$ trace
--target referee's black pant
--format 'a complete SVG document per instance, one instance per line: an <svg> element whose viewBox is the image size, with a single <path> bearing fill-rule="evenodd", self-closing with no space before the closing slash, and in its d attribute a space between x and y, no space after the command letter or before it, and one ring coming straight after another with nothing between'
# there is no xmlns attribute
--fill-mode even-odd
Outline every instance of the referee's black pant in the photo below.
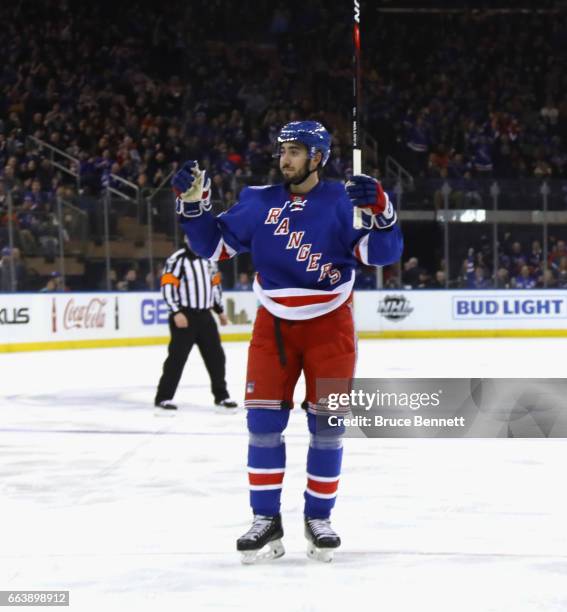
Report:
<svg viewBox="0 0 567 612"><path fill-rule="evenodd" d="M216 403L229 397L225 377L225 355L222 347L218 329L210 310L182 310L183 314L187 316L189 324L187 328L177 328L173 320L173 314L169 318L169 326L171 337L168 349L168 356L163 365L163 372L158 385L155 400L156 404L162 401L173 399L183 372L188 357L194 344L198 346L211 380L211 389Z"/></svg>

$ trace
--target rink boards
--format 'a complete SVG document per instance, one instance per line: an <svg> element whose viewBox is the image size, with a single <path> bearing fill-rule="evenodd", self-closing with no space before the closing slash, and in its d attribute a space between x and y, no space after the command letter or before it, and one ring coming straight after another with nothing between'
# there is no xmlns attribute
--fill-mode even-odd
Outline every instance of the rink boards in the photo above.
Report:
<svg viewBox="0 0 567 612"><path fill-rule="evenodd" d="M416 290L412 291L356 291L354 297L355 325L361 338L410 338L567 336L567 290L541 291L473 291ZM0 351L45 350L75 348L162 344L168 341L168 310L159 292L129 293L99 293L25 294L0 294ZM249 340L258 303L253 292L226 291L223 296L225 309L231 324L220 329L223 340Z"/></svg>

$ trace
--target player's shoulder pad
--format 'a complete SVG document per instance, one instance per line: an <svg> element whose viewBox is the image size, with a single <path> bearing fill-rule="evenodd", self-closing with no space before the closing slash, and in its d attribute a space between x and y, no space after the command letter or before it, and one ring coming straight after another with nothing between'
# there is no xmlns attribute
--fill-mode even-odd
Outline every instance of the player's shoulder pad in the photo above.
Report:
<svg viewBox="0 0 567 612"><path fill-rule="evenodd" d="M274 187L274 185L260 185L256 186L249 186L244 189L257 190L261 190L268 189L272 187Z"/></svg>
<svg viewBox="0 0 567 612"><path fill-rule="evenodd" d="M276 193L277 195L282 189L282 184L276 184L274 185L270 185L250 186L246 187L241 191L238 199L239 203L270 202Z"/></svg>

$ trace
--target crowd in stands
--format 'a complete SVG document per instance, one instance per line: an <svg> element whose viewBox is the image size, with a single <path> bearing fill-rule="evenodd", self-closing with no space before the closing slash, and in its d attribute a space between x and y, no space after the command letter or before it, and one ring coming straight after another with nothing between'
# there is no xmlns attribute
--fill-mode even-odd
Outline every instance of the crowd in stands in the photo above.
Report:
<svg viewBox="0 0 567 612"><path fill-rule="evenodd" d="M505 14L485 14L480 11L435 16L411 15L403 16L383 15L376 21L381 36L376 38L375 66L368 79L372 92L368 107L376 133L386 148L417 176L448 177L458 182L471 177L481 178L567 177L567 77L564 68L567 57L567 25L565 12L545 15Z"/></svg>
<svg viewBox="0 0 567 612"><path fill-rule="evenodd" d="M92 213L99 206L98 195L105 186L119 186L117 176L147 192L159 187L180 161L197 157L210 172L216 209L227 209L238 195L238 186L247 181L275 182L279 178L273 159L275 137L284 122L310 116L323 120L333 133L332 155L324 175L341 180L350 172L350 124L352 77L348 7L310 0L269 3L240 0L237 23L223 0L185 3L163 0L157 5L134 7L110 2L78 3L65 0L16 0L0 5L0 55L0 250L8 245L10 220L19 261L30 255L56 259L62 244L74 239L73 217L56 215L58 198L89 212L91 232L95 228ZM479 196L475 181L492 178L567 178L567 28L564 14L486 14L481 11L427 15L382 13L378 4L366 7L365 24L380 35L373 36L363 29L363 126L377 141L381 160L391 154L416 177L431 180L436 194L431 204L440 208L439 181L450 180L453 189L452 206L476 206ZM560 265L544 272L520 246L528 271L506 262L518 259L504 243L502 267L511 286L539 285L543 274L560 284ZM411 286L445 286L444 269L425 271L409 257L402 275L411 275ZM465 287L494 281L476 254L460 276ZM151 286L142 269L128 275L127 265L110 284L115 287ZM67 154L65 169L52 166L49 152L28 137L43 141ZM375 274L361 268L356 284L371 287ZM12 195L12 214L9 220L7 193Z"/></svg>
<svg viewBox="0 0 567 612"><path fill-rule="evenodd" d="M27 291L53 292L71 290L60 271L55 269L43 278L33 269L29 267L19 248L4 247L0 252L0 292ZM112 266L107 277L99 283L98 287L85 287L91 289L118 291L150 291L158 288L163 266L159 265L154 272L144 272L138 263L131 262L117 268ZM243 286L235 288L243 290L247 288Z"/></svg>
<svg viewBox="0 0 567 612"><path fill-rule="evenodd" d="M391 288L432 289L453 288L480 289L530 289L553 288L567 289L567 244L565 240L552 235L549 239L547 257L547 266L541 241L535 239L529 243L520 241L509 232L505 232L498 246L498 259L495 273L492 246L486 236L482 237L478 244L469 248L465 259L462 260L458 273L452 281L447 284L443 261L433 276L420 265L417 257L410 257L403 263L401 276L392 271L384 285Z"/></svg>

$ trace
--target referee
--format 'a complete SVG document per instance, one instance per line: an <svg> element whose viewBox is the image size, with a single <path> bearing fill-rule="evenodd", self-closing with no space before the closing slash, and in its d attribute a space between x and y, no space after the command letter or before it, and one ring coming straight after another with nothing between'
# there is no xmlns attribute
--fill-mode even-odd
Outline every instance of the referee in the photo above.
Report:
<svg viewBox="0 0 567 612"><path fill-rule="evenodd" d="M185 246L174 253L167 259L161 281L161 291L170 311L169 324L171 337L168 349L168 356L163 365L163 372L159 382L155 398L155 406L167 410L177 410L177 405L172 402L188 357L194 344L198 346L211 380L211 389L216 405L228 409L237 408L237 403L230 399L225 379L225 356L216 324L210 311L211 307L219 316L221 325L227 325L228 319L224 313L221 298L220 276L210 262L197 256L189 247L185 238Z"/></svg>

